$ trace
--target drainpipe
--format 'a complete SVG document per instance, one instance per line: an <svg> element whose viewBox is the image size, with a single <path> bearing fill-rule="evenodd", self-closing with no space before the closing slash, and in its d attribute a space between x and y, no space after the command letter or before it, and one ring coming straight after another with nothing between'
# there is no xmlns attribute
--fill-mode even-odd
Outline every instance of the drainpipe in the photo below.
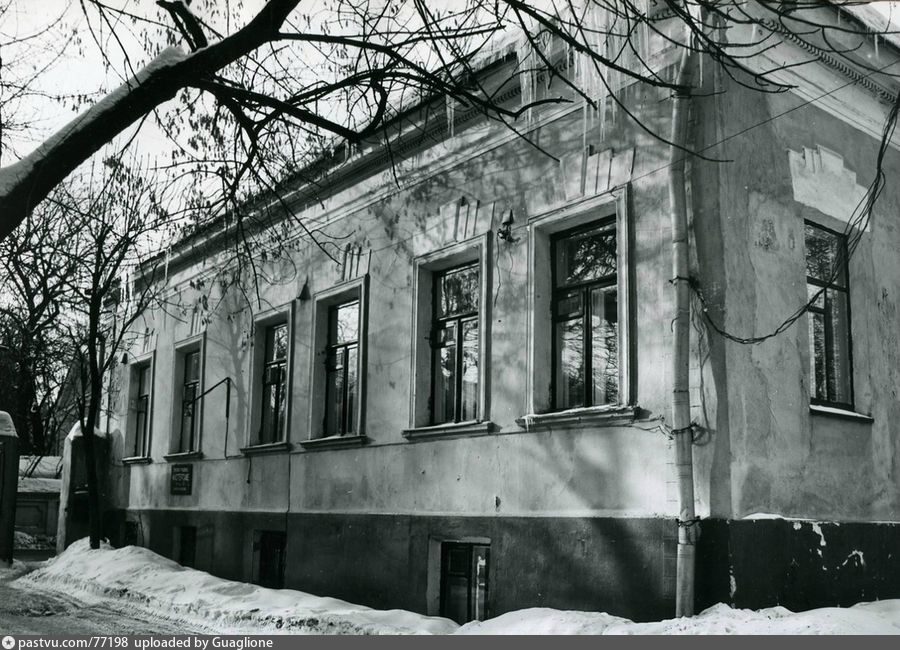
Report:
<svg viewBox="0 0 900 650"><path fill-rule="evenodd" d="M671 211L673 276L672 283L675 289L675 317L673 323L673 390L671 403L679 499L679 511L676 565L676 617L692 616L694 612L695 545L699 532L695 515L692 450L693 438L691 423L689 392L690 316L689 263L689 249L685 189L685 151L695 55L687 42L683 49L678 75L678 89L673 100L669 174L668 180Z"/></svg>

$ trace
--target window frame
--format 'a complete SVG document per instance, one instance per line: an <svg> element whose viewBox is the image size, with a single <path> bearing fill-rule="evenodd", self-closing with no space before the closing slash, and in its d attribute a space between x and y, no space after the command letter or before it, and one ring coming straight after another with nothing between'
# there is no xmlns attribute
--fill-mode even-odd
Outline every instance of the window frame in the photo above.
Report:
<svg viewBox="0 0 900 650"><path fill-rule="evenodd" d="M465 324L474 321L479 335L478 347L479 351L482 343L480 336L480 315L482 304L480 287L482 283L480 263L476 260L432 272L432 324L430 338L430 345L432 350L431 361L429 408L431 426L451 425L471 421L473 418L462 418L463 402L463 392L464 360L463 348ZM440 280L449 274L473 267L478 271L479 288L476 296L477 309L454 313L442 316L438 316L438 288ZM438 421L436 416L437 390L436 372L439 361L440 350L444 348L439 340L439 332L446 328L452 322L454 329L454 345L456 349L456 358L454 364L454 390L453 419ZM475 413L478 414L478 396L476 395Z"/></svg>
<svg viewBox="0 0 900 650"><path fill-rule="evenodd" d="M323 424L323 437L355 435L357 420L355 416L359 406L358 390L359 386L360 357L359 325L361 313L359 297L342 302L338 302L328 306L328 328L327 341L325 350L326 380L325 424ZM334 404L331 403L329 385L332 371L330 361L332 356L341 355L341 364L342 386L340 423L337 431L331 431L327 424L328 417ZM332 317L336 315L339 309L356 305L357 319L357 329L355 339L341 342L332 339ZM352 350L356 351L357 378L356 385L357 394L355 403L352 407L348 407L349 397L349 374L351 365L348 361Z"/></svg>
<svg viewBox="0 0 900 650"><path fill-rule="evenodd" d="M810 304L808 309L806 330L808 339L807 352L810 362L805 366L812 372L808 377L808 393L811 405L853 411L855 407L853 348L850 266L847 244L847 234L841 232L810 219L805 219L803 223L804 235L804 267L806 295L808 300L810 284L820 292L824 303L830 290L843 293L846 303L846 316L845 321L847 353L847 377L849 402L842 402L816 396L815 359L814 349L815 341L809 334L809 320L812 313L827 315L826 308L819 309ZM837 286L834 281L828 282L810 276L808 272L808 259L809 251L806 244L806 230L808 226L837 237L839 246L838 263L843 267L839 270L843 276L845 287ZM826 373L828 364L827 360L834 352L827 347L827 333L826 336ZM826 328L830 325L827 317L825 321Z"/></svg>
<svg viewBox="0 0 900 650"><path fill-rule="evenodd" d="M257 438L260 445L271 444L283 441L287 427L287 408L288 390L287 373L290 330L287 322L275 322L265 326L262 337L263 345L261 384L261 397ZM270 403L267 397L273 386L275 394L275 410L273 414L274 430L269 432L266 426L270 412ZM275 356L275 333L283 329L285 338L284 356ZM269 380L274 368L278 370L278 379L274 381ZM284 414L284 422L278 423L278 413L283 410ZM279 424L283 430L279 431Z"/></svg>
<svg viewBox="0 0 900 650"><path fill-rule="evenodd" d="M206 333L202 332L174 344L174 361L172 371L172 384L174 388L172 398L171 433L169 445L169 453L164 457L168 460L172 459L176 460L193 455L199 456L202 452L202 447L204 423L204 399L201 397L195 401L194 417L196 430L193 449L182 449L182 432L183 424L185 361L190 354L197 353L199 357L199 375L197 385L196 395L202 396L205 389L206 359Z"/></svg>
<svg viewBox="0 0 900 650"><path fill-rule="evenodd" d="M293 301L256 315L253 320L253 352L250 356L251 403L247 416L246 446L241 448L241 453L250 454L260 451L285 450L290 446L293 407L293 384L295 344L295 303ZM270 442L262 442L264 380L266 361L266 338L268 330L279 325L287 325L287 348L285 356L285 424L281 439Z"/></svg>
<svg viewBox="0 0 900 650"><path fill-rule="evenodd" d="M590 297L593 290L614 287L619 290L618 246L619 242L617 237L617 259L616 272L596 279L569 284L560 285L558 275L558 242L591 232L611 229L616 236L616 215L612 214L566 230L556 231L550 235L551 294L550 302L551 362L550 406L553 413L580 408L598 408L616 406L622 402L618 394L615 402L606 402L602 404L592 404L594 388L592 360L593 356L592 333L590 324L593 313ZM557 377L560 350L558 350L556 331L557 324L566 320L559 317L557 309L561 301L561 295L576 292L580 295L582 314L581 312L583 355L584 404L580 406L557 406L559 388Z"/></svg>
<svg viewBox="0 0 900 650"><path fill-rule="evenodd" d="M153 425L153 415L155 396L156 350L138 356L129 363L129 393L127 427L127 449L132 452L125 460L135 462L147 461L151 458ZM139 392L141 388L140 383L141 374L145 369L149 369L150 391L147 395L146 428L144 435L144 444L142 449L138 451L138 440L136 427L138 419L138 402L141 396Z"/></svg>
<svg viewBox="0 0 900 650"><path fill-rule="evenodd" d="M520 420L523 426L539 426L543 420L569 413L614 415L607 424L619 424L625 411L632 412L637 402L635 289L635 271L633 263L634 237L631 213L631 191L629 183L602 194L572 202L561 208L555 208L531 217L527 222L529 246L527 305L528 310L527 335L528 342L527 365L526 416ZM614 226L616 235L617 261L617 289L619 336L619 393L617 402L598 406L555 409L555 353L553 340L554 306L554 268L553 240L556 236L596 227L608 218Z"/></svg>
<svg viewBox="0 0 900 650"><path fill-rule="evenodd" d="M310 405L308 419L308 437L300 443L306 449L326 448L331 442L336 446L360 444L366 440L365 420L367 384L368 312L369 276L365 275L340 283L327 289L316 292L313 298L312 329L313 358L310 370ZM326 425L327 407L326 403L328 372L327 368L329 345L329 321L332 308L356 301L359 305L359 320L357 338L357 400L354 431L340 434L328 432Z"/></svg>
<svg viewBox="0 0 900 650"><path fill-rule="evenodd" d="M415 257L413 272L413 302L411 348L410 428L402 433L410 441L431 430L439 431L440 435L453 435L469 428L472 433L485 433L484 423L490 430L490 345L492 233L488 231L464 241ZM474 263L478 265L479 274L478 321L479 350L478 357L478 369L479 385L475 418L466 421L435 424L432 414L433 402L433 379L434 357L431 341L434 330L434 309L435 275Z"/></svg>

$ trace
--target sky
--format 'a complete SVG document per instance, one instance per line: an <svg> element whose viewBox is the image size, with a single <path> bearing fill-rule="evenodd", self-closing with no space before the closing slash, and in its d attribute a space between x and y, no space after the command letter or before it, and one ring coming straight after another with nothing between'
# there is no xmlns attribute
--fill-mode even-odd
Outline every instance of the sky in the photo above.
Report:
<svg viewBox="0 0 900 650"><path fill-rule="evenodd" d="M62 102L35 97L22 102L16 107L15 118L30 125L27 132L4 133L4 143L13 150L4 152L0 164L7 164L29 152L42 141L64 125L88 105L123 82L131 69L137 69L165 46L153 41L142 43L143 35L125 22L115 30L117 40L113 40L110 30L96 20L90 22L98 31L92 34L76 0L12 0L0 26L1 43L11 36L42 35L30 41L26 57L31 65L48 58L48 54L61 43L65 44L64 50L47 69L36 76L37 86L47 92L67 97ZM172 146L167 137L148 119L139 135L139 150L150 156L167 155ZM144 13L151 6L151 14L159 11L151 0L108 0L109 4ZM887 17L900 17L900 2L872 2L869 6ZM243 0L238 19L246 21L264 4L264 0ZM8 48L3 52L4 64L8 66L15 55ZM221 17L203 15L216 26L224 27ZM242 3L235 1L218 3L234 8ZM105 66L101 50L105 52L113 65ZM315 7L318 0L302 3L304 8ZM160 12L157 17L168 22L168 17ZM134 131L128 131L124 137L130 137ZM195 8L202 3L194 1ZM123 51L131 58L128 62Z"/></svg>

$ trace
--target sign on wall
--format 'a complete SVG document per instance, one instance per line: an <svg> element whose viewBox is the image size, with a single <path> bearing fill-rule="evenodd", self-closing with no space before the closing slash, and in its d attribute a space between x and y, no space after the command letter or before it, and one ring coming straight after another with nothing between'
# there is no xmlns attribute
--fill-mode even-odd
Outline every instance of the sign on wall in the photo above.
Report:
<svg viewBox="0 0 900 650"><path fill-rule="evenodd" d="M170 485L170 494L175 495L188 495L192 494L193 468L193 464L175 464L171 466Z"/></svg>

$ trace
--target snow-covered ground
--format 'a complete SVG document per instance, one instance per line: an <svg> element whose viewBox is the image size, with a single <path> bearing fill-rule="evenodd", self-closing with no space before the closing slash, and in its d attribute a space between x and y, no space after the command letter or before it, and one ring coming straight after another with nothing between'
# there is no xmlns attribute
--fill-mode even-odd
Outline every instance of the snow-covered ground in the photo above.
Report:
<svg viewBox="0 0 900 650"><path fill-rule="evenodd" d="M826 608L797 613L778 607L756 611L735 609L719 604L693 617L641 624L605 613L567 611L539 608L511 612L485 622L473 622L461 627L446 619L426 616L402 610L383 611L292 590L275 590L216 578L204 572L188 569L141 547L90 549L86 539L80 541L36 570L13 581L11 587L62 592L89 602L115 601L116 607L149 612L170 622L177 621L221 633L406 634L862 634L900 634L900 599L861 604L848 608Z"/></svg>

